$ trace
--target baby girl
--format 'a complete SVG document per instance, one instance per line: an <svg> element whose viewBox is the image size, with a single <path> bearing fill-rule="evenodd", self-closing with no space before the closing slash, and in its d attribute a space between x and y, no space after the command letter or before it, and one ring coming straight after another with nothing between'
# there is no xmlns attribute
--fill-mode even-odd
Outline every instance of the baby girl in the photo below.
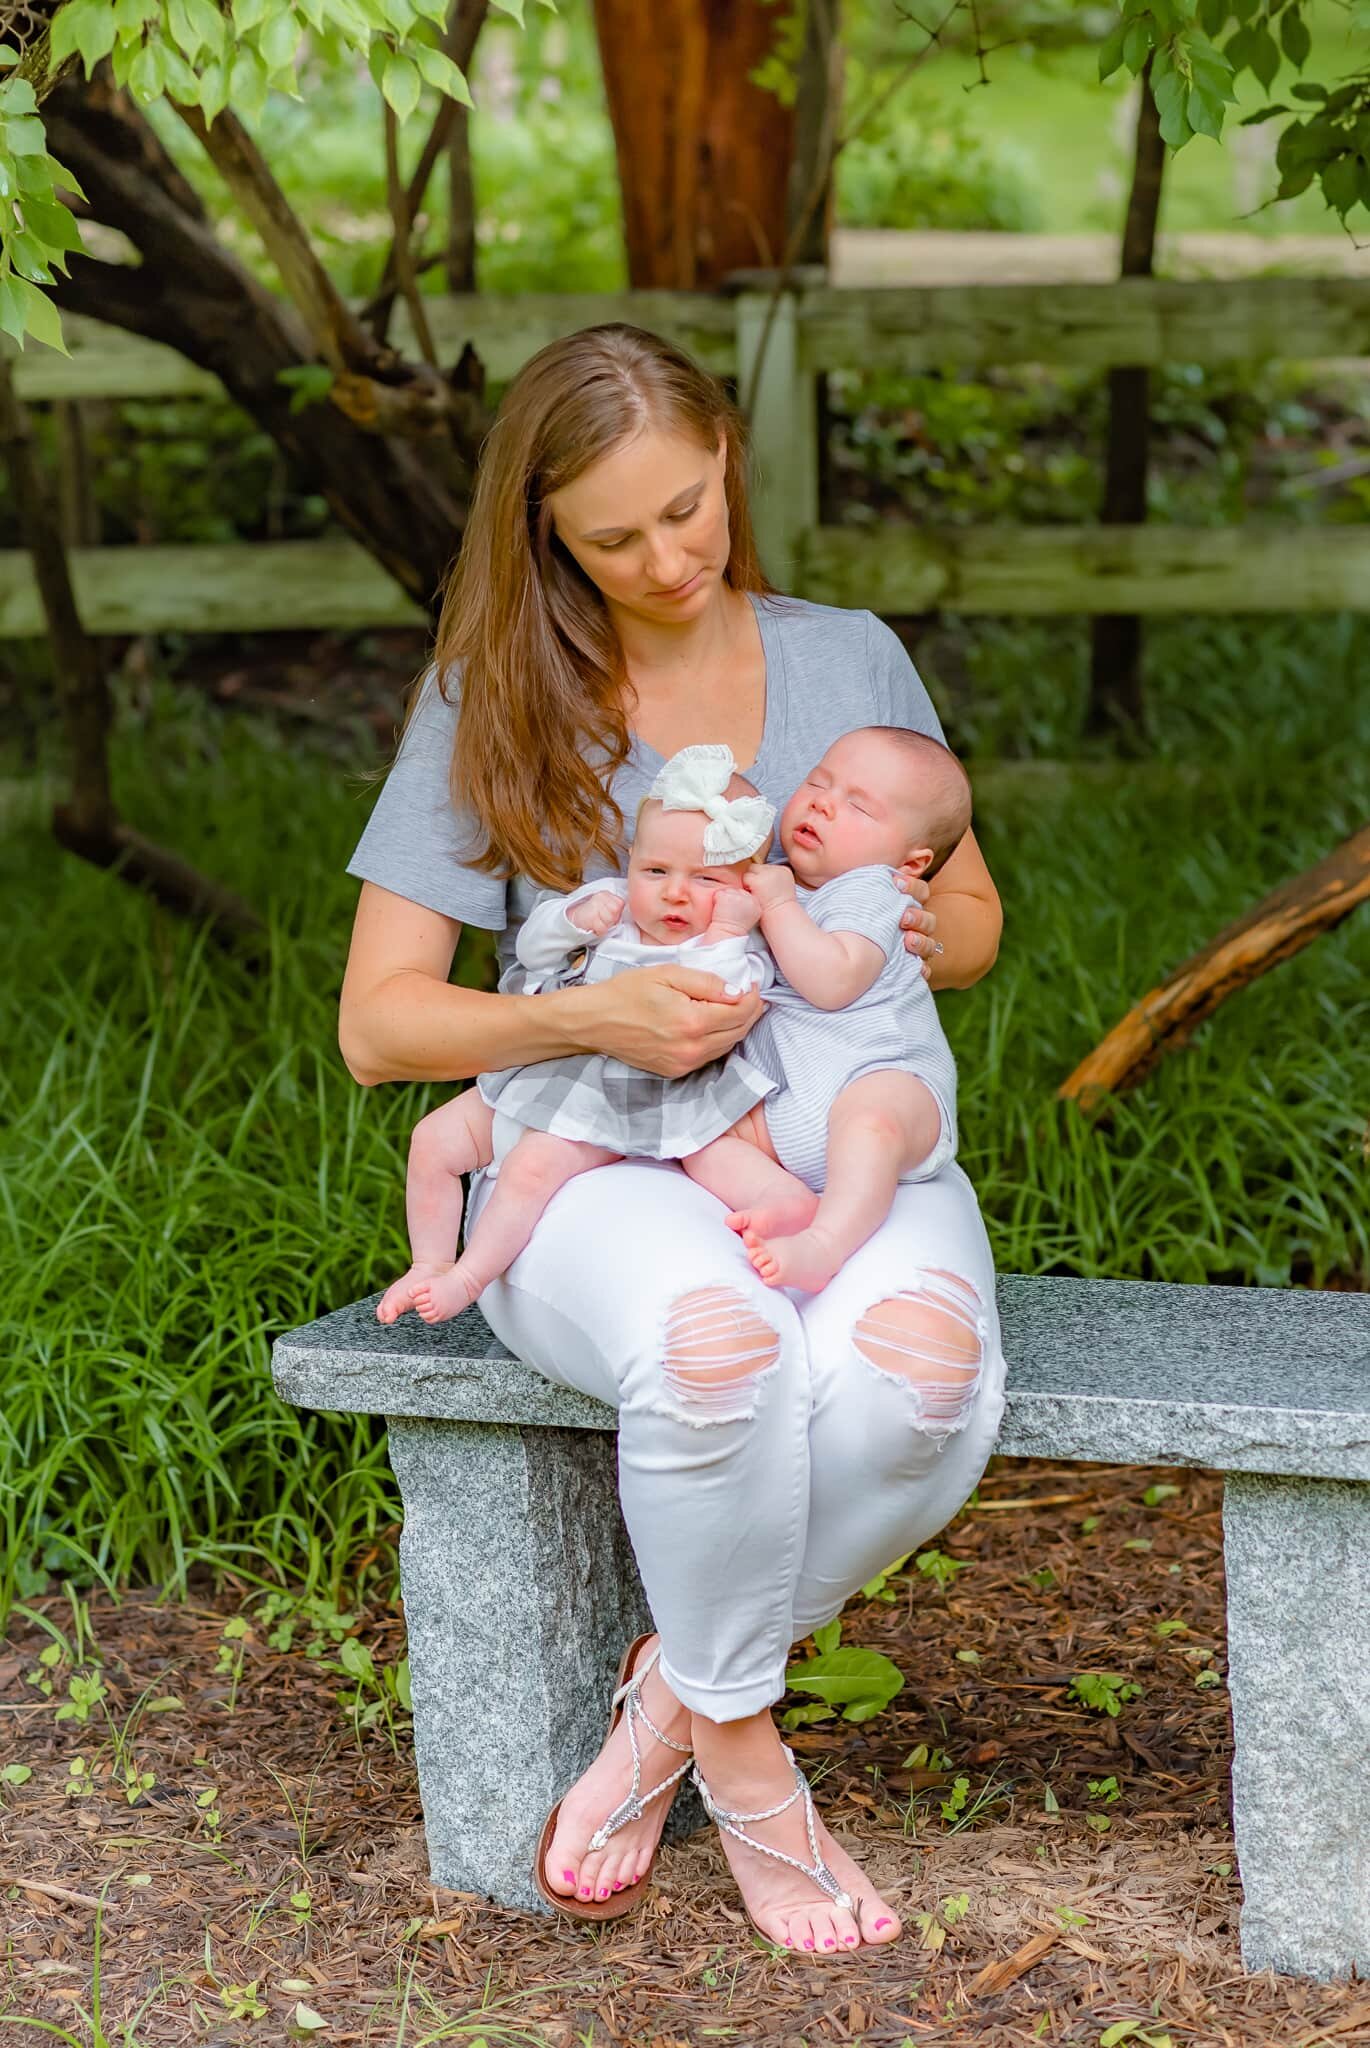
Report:
<svg viewBox="0 0 1370 2048"><path fill-rule="evenodd" d="M412 1137L406 1193L412 1265L378 1303L378 1319L387 1324L412 1307L430 1323L456 1315L516 1259L552 1196L574 1176L627 1155L678 1159L730 1130L777 1085L740 1051L669 1081L606 1055L579 1054L491 1074L420 1121ZM527 992L572 980L599 981L637 966L675 961L722 977L730 995L769 986L774 974L768 954L749 939L763 914L761 900L741 886L749 867L770 846L775 811L736 770L728 747L692 747L666 764L639 812L625 880L614 877L538 903L517 935L518 987ZM463 1204L461 1176L495 1162L498 1174L459 1260L456 1254Z"/></svg>
<svg viewBox="0 0 1370 2048"><path fill-rule="evenodd" d="M925 878L937 872L970 826L972 801L965 771L942 743L906 729L878 727L857 730L832 745L789 802L781 817L780 840L789 865L753 866L744 881L761 910L760 929L780 972L763 1017L743 1041L745 1056L780 1085L730 1132L684 1162L687 1171L733 1207L728 1223L741 1233L755 1270L771 1285L818 1292L888 1215L898 1181L932 1177L955 1151L955 1066L919 962L904 949L900 918L907 900L893 879L896 867Z"/></svg>

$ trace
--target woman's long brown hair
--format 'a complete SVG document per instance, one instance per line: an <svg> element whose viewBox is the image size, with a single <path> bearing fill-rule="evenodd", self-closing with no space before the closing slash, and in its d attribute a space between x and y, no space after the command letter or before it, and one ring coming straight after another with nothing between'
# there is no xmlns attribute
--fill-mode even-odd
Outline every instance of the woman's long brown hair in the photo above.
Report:
<svg viewBox="0 0 1370 2048"><path fill-rule="evenodd" d="M435 657L443 695L460 695L451 777L453 802L475 825L481 847L471 862L486 872L525 875L544 887L565 890L577 885L592 854L617 865L624 819L609 789L630 748L623 656L601 595L555 535L548 497L648 426L689 435L711 452L726 435L725 489L731 538L725 581L735 589L766 593L747 504L745 424L721 384L662 337L621 323L583 329L543 347L511 382L484 448L461 552L444 599Z"/></svg>

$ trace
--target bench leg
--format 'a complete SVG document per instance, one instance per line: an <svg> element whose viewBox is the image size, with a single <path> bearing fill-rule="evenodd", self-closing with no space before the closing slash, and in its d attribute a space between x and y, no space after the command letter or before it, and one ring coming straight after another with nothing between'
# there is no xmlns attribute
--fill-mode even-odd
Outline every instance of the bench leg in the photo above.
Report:
<svg viewBox="0 0 1370 2048"><path fill-rule="evenodd" d="M547 1912L530 1876L537 1837L549 1808L591 1761L603 1740L613 1679L626 1642L651 1625L617 1499L615 1438L611 1433L388 1418L389 1451L405 1505L399 1557L409 1645L416 1757L432 1877L445 1887L483 1894L505 1905ZM697 1821L692 1796L678 1801L671 1833L677 1836Z"/></svg>
<svg viewBox="0 0 1370 2048"><path fill-rule="evenodd" d="M1370 1484L1230 1473L1225 1485L1224 1526L1227 1582L1229 1679L1234 1725L1233 1804L1237 1853L1244 1894L1240 1942L1245 1965L1325 1980L1370 1972Z"/></svg>

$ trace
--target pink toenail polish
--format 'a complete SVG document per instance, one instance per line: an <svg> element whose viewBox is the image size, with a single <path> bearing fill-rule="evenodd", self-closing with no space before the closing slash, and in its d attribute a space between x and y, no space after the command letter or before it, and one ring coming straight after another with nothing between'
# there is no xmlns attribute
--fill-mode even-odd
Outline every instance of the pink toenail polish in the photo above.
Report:
<svg viewBox="0 0 1370 2048"><path fill-rule="evenodd" d="M824 1942L824 1947L829 1949L834 1948L836 1944L834 1940L828 1937Z"/></svg>
<svg viewBox="0 0 1370 2048"><path fill-rule="evenodd" d="M805 1949L812 1950L815 1946L814 1941L810 1938L806 1938L803 1944Z"/></svg>
<svg viewBox="0 0 1370 2048"><path fill-rule="evenodd" d="M893 1923L889 1918L882 1918L874 1923L875 1931L879 1931Z"/></svg>
<svg viewBox="0 0 1370 2048"><path fill-rule="evenodd" d="M844 1938L845 1945L857 1945L857 1936L849 1936Z"/></svg>
<svg viewBox="0 0 1370 2048"><path fill-rule="evenodd" d="M590 1898L592 1895L590 1888L586 1887L582 1887L580 1891L580 1896L583 1898Z"/></svg>
<svg viewBox="0 0 1370 2048"><path fill-rule="evenodd" d="M609 1888L600 1888L598 1895L599 1899L607 1899L610 1895Z"/></svg>
<svg viewBox="0 0 1370 2048"><path fill-rule="evenodd" d="M622 1881L615 1881L612 1888L616 1892L624 1888Z"/></svg>
<svg viewBox="0 0 1370 2048"><path fill-rule="evenodd" d="M563 1881L575 1885L575 1873L569 1870L563 1871Z"/></svg>

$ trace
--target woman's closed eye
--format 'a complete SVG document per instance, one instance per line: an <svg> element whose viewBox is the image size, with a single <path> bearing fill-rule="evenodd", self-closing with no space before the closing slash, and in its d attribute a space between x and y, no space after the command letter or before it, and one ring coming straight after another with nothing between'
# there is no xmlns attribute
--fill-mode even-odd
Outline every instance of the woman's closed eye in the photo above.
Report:
<svg viewBox="0 0 1370 2048"><path fill-rule="evenodd" d="M685 509L664 515L670 523L682 523L690 518L698 511L701 501L697 501ZM637 536L631 532L617 538L600 542L600 547L605 551L617 551Z"/></svg>

